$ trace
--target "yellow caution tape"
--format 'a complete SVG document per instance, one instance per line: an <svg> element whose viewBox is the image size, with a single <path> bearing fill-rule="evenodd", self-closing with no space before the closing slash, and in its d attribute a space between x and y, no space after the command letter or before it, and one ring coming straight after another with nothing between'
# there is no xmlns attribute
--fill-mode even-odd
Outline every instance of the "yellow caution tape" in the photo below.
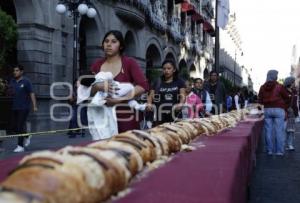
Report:
<svg viewBox="0 0 300 203"><path fill-rule="evenodd" d="M22 137L35 135L45 135L58 133L63 132L72 131L84 129L88 129L88 127L84 128L78 128L66 129L56 130L46 131L38 132L28 133L16 134L8 135L0 136L0 140L1 138L5 138Z"/></svg>

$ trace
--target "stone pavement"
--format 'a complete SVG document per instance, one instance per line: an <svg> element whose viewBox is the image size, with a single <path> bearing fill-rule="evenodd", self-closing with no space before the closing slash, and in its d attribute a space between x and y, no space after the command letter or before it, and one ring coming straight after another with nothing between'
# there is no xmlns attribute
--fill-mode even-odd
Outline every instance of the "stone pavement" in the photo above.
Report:
<svg viewBox="0 0 300 203"><path fill-rule="evenodd" d="M46 150L48 149L53 150L61 148L67 145L76 145L89 142L89 141L93 141L90 135L87 131L84 137L80 136L82 135L77 135L76 138L69 138L67 134L65 133L54 134L44 135L40 135L32 136L31 141L31 143L25 152L19 153L14 153L13 151L15 148L17 144L17 138L5 138L3 142L0 146L2 148L4 148L4 152L0 152L0 160L11 157L15 156L19 156L23 154L29 154L35 151Z"/></svg>
<svg viewBox="0 0 300 203"><path fill-rule="evenodd" d="M273 156L269 156L264 153L263 143L262 138L257 152L257 160L256 167L253 173L250 188L249 203L300 203L300 123L297 123L297 127L295 137L295 145L296 151L291 152L287 152L283 157Z"/></svg>

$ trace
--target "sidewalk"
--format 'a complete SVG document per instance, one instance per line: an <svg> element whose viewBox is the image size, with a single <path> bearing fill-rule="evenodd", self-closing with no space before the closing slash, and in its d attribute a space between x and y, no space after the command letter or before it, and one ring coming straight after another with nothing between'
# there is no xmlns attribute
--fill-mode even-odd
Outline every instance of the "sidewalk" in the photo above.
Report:
<svg viewBox="0 0 300 203"><path fill-rule="evenodd" d="M257 154L257 163L253 173L251 182L249 199L249 203L300 203L300 123L297 123L295 145L296 151L292 152L288 152L282 157L274 156L270 156L266 155L263 151L263 139L261 139Z"/></svg>

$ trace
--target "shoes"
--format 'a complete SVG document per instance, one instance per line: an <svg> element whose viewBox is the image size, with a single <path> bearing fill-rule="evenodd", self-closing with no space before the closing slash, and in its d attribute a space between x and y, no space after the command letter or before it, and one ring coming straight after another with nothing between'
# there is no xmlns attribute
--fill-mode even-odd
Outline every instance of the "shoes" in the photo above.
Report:
<svg viewBox="0 0 300 203"><path fill-rule="evenodd" d="M286 147L286 150L289 151L294 151L296 149L291 145L290 145Z"/></svg>
<svg viewBox="0 0 300 203"><path fill-rule="evenodd" d="M76 135L78 134L72 133L74 134L69 134L69 136L67 137L72 138L76 138Z"/></svg>
<svg viewBox="0 0 300 203"><path fill-rule="evenodd" d="M25 151L24 147L18 145L14 150L13 152L19 153L20 152L24 152Z"/></svg>
<svg viewBox="0 0 300 203"><path fill-rule="evenodd" d="M278 152L274 155L279 156L283 156L285 154Z"/></svg>
<svg viewBox="0 0 300 203"><path fill-rule="evenodd" d="M69 136L67 137L72 138L76 138L77 134L78 135L80 134L75 131L72 131L67 133Z"/></svg>
<svg viewBox="0 0 300 203"><path fill-rule="evenodd" d="M77 134L78 136L81 135L81 137L85 137L85 130L83 129L79 130L72 130L68 131L67 135L69 135L69 138L76 138Z"/></svg>
<svg viewBox="0 0 300 203"><path fill-rule="evenodd" d="M85 137L85 130L83 128L81 131L81 137Z"/></svg>
<svg viewBox="0 0 300 203"><path fill-rule="evenodd" d="M33 136L28 136L28 138L25 138L24 145L26 147L28 147L29 146L31 142L31 137Z"/></svg>
<svg viewBox="0 0 300 203"><path fill-rule="evenodd" d="M269 155L273 155L273 153L271 152L266 153Z"/></svg>

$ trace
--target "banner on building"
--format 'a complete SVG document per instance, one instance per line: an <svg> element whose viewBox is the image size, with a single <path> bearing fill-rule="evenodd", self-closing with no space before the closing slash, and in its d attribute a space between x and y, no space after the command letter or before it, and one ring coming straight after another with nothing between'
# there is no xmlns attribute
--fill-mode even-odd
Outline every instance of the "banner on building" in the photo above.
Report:
<svg viewBox="0 0 300 203"><path fill-rule="evenodd" d="M226 26L228 22L229 16L230 11L229 0L218 0L218 14L217 23L218 27L222 27L220 28L225 29Z"/></svg>

